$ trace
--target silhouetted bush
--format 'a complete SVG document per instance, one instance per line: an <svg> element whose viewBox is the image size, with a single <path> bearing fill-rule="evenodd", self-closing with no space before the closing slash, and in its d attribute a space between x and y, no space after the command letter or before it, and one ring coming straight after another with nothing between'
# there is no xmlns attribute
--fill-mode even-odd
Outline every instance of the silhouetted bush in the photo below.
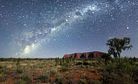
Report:
<svg viewBox="0 0 138 84"><path fill-rule="evenodd" d="M47 83L48 81L48 76L47 75L43 75L36 78L36 80L38 80L44 83Z"/></svg>
<svg viewBox="0 0 138 84"><path fill-rule="evenodd" d="M114 59L114 60L113 62L106 65L105 68L104 72L103 73L103 83L106 84L132 84L136 81L133 80L137 80L137 77L135 76L138 76L133 74L137 74L136 66L135 64L131 62L132 61L127 58L122 58L120 59Z"/></svg>
<svg viewBox="0 0 138 84"><path fill-rule="evenodd" d="M61 77L57 76L55 80L55 84L64 84L63 80L65 80Z"/></svg>

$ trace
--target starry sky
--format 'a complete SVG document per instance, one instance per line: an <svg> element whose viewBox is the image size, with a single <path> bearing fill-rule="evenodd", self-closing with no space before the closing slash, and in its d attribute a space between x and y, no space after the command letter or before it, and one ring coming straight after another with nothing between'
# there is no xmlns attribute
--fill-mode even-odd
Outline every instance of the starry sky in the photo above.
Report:
<svg viewBox="0 0 138 84"><path fill-rule="evenodd" d="M131 37L131 43L133 46L132 50L122 52L124 56L134 56L138 57L138 4L138 0L0 0L0 57L43 57L41 58L62 57L66 53L80 52L95 51L102 51L107 52L108 48L106 45L107 40L114 37Z"/></svg>

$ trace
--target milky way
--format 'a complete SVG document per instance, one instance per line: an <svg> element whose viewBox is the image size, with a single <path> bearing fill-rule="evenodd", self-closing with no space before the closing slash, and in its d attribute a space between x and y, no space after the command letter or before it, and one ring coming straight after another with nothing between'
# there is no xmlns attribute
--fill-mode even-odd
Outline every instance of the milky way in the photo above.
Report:
<svg viewBox="0 0 138 84"><path fill-rule="evenodd" d="M16 0L11 1L9 0L0 0L0 36L1 40L0 45L2 45L0 56L4 57L8 57L12 56L16 57L20 56L21 57L55 57L59 56L60 57L65 53L89 51L99 50L107 52L107 48L105 44L107 39L112 37L116 37L129 36L132 40L133 45L137 46L136 42L138 42L137 31L138 33L138 1L136 0L20 0L20 3ZM134 47L132 51L125 54L132 56L138 54L136 51L138 48Z"/></svg>

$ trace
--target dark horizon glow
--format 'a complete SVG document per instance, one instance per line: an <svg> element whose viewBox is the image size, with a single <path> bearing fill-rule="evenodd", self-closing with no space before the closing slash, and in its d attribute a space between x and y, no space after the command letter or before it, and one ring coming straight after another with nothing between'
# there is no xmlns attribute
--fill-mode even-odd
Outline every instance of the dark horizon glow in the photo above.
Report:
<svg viewBox="0 0 138 84"><path fill-rule="evenodd" d="M64 54L69 53L79 52L100 51L107 52L108 48L106 45L106 41L111 38L116 37L131 37L131 43L133 46L132 50L125 51L121 54L124 56L134 56L138 57L138 4L138 0L0 0L0 57L26 57L45 58L62 57Z"/></svg>

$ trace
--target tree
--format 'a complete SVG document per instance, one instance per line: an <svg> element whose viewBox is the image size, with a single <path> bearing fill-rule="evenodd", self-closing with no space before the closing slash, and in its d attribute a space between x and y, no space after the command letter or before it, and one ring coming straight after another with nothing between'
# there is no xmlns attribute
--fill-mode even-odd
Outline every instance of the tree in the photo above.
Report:
<svg viewBox="0 0 138 84"><path fill-rule="evenodd" d="M102 55L103 60L104 59L106 65L111 59L112 59L110 55L106 53Z"/></svg>
<svg viewBox="0 0 138 84"><path fill-rule="evenodd" d="M129 49L133 46L130 44L130 38L126 37L122 37L124 38L113 38L108 40L106 44L108 44L106 45L110 47L109 48L108 52L109 54L114 56L115 58L120 57L121 52L127 49Z"/></svg>

